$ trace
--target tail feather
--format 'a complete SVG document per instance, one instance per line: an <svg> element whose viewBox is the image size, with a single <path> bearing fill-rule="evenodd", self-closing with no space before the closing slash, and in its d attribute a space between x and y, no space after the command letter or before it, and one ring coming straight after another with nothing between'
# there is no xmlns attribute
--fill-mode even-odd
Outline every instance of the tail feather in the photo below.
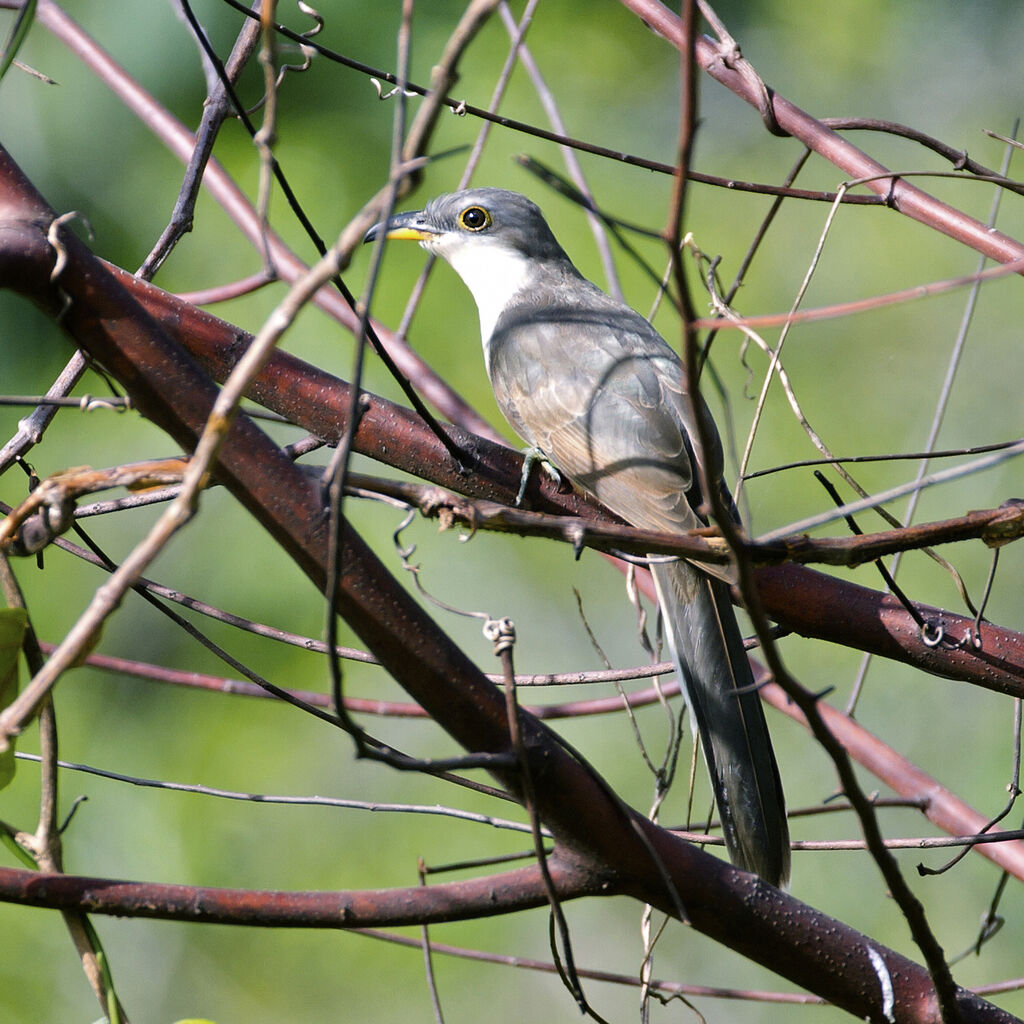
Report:
<svg viewBox="0 0 1024 1024"><path fill-rule="evenodd" d="M737 866L754 872L774 885L784 884L789 876L790 858L789 835L781 783L759 695L753 687L753 678L726 584L682 562L652 566L670 648L704 752L730 856Z"/></svg>

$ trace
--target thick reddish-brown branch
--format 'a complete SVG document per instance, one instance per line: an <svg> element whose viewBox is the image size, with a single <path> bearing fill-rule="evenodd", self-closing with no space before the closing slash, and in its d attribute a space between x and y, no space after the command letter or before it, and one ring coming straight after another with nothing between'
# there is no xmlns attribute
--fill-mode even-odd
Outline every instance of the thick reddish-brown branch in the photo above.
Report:
<svg viewBox="0 0 1024 1024"><path fill-rule="evenodd" d="M270 927L343 928L412 925L478 918L530 909L548 903L539 870L535 865L507 873L439 885L359 891L271 891L217 888L51 874L0 867L0 900L27 906L83 910L92 913L196 922ZM562 898L569 899L597 892L594 882L570 867L552 859L548 866Z"/></svg>

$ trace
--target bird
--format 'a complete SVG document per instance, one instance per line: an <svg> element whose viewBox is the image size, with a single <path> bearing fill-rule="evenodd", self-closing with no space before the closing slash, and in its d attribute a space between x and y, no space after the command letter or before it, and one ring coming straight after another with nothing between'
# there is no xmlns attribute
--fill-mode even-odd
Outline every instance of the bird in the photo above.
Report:
<svg viewBox="0 0 1024 1024"><path fill-rule="evenodd" d="M471 292L478 309L484 361L499 409L520 437L552 467L629 524L647 530L682 533L707 525L701 479L715 481L737 522L739 516L724 484L721 442L699 390L691 388L679 356L644 317L582 276L559 244L538 206L525 196L509 190L482 186L436 197L421 210L396 214L369 229L364 239L414 240L449 263ZM782 784L765 717L731 601L728 568L652 557L649 562L669 649L707 765L730 860L774 885L784 885L789 877L790 845ZM694 414L702 417L709 444L700 450Z"/></svg>

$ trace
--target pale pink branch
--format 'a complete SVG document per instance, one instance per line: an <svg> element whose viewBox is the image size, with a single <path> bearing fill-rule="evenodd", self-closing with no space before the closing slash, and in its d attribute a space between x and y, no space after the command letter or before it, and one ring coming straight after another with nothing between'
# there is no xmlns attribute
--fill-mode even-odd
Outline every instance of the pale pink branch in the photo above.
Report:
<svg viewBox="0 0 1024 1024"><path fill-rule="evenodd" d="M852 758L900 795L923 803L923 812L930 821L949 835L957 836L977 834L988 824L988 819L958 797L934 778L848 716L820 700L818 709L826 725ZM976 845L975 851L1015 877L1024 881L1024 842L1018 840ZM778 710L806 726L803 716L777 684L771 683L761 689L762 697ZM998 834L999 829L991 829L988 834Z"/></svg>
<svg viewBox="0 0 1024 1024"><path fill-rule="evenodd" d="M38 21L83 61L86 66L186 165L196 143L195 135L136 81L95 41L52 0L40 0L37 10ZM276 271L285 282L292 283L309 269L269 227L262 223L256 209L219 162L211 158L204 174L204 186L257 251L262 252L265 246ZM374 322L378 335L399 368L428 400L447 417L492 440L501 440L496 431L451 389L449 385L401 339L387 328ZM359 318L336 290L325 285L313 298L314 304L351 332L357 330ZM373 218L367 215L365 229L369 229Z"/></svg>
<svg viewBox="0 0 1024 1024"><path fill-rule="evenodd" d="M890 170L817 119L765 85L750 64L737 52L726 52L707 36L699 35L696 41L696 58L702 70L758 110L766 100L779 127L843 171L852 179L866 179L865 188L886 199L893 209L950 237L1001 263L1024 260L1024 245L910 184L893 176ZM652 29L682 52L687 45L679 17L657 0L619 0Z"/></svg>

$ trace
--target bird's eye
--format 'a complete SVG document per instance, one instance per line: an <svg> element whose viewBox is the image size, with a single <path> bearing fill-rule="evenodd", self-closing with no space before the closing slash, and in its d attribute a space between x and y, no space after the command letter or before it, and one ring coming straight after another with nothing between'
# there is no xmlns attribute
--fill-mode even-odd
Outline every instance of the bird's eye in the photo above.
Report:
<svg viewBox="0 0 1024 1024"><path fill-rule="evenodd" d="M480 231L491 225L491 217L487 210L479 206L470 206L459 214L458 220L460 225L468 230L476 232Z"/></svg>

